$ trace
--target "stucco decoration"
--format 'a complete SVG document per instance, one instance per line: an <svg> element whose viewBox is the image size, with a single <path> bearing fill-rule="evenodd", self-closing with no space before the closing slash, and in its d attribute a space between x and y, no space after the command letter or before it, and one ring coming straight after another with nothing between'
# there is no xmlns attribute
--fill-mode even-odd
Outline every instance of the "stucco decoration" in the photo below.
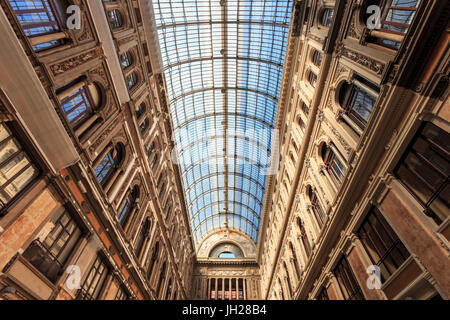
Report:
<svg viewBox="0 0 450 320"><path fill-rule="evenodd" d="M239 231L231 228L228 230L221 230L213 232L210 235L206 235L203 240L199 242L197 246L198 258L206 258L210 256L210 254L214 247L218 246L220 244L229 244L234 245L241 249L244 258L256 258L256 246L251 238Z"/></svg>

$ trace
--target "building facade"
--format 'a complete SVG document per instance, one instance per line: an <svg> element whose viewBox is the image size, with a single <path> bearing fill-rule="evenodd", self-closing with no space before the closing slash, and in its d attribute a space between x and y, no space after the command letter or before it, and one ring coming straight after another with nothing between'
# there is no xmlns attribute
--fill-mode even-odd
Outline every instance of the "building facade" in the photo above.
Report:
<svg viewBox="0 0 450 320"><path fill-rule="evenodd" d="M188 222L183 213L185 206L177 169L171 161L171 124L168 115L164 81L146 1L32 1L33 9L20 1L2 1L0 10L2 35L1 65L2 195L1 204L0 239L1 299L185 299L189 295L194 255ZM79 28L69 29L65 23L71 5L79 5L81 17ZM40 23L30 23L34 15L39 15Z"/></svg>
<svg viewBox="0 0 450 320"><path fill-rule="evenodd" d="M320 300L448 299L450 295L450 261L449 174L450 170L449 35L448 20L450 5L447 1L355 0L313 0L293 1L274 129L279 129L279 147L272 149L280 161L278 171L266 180L258 238L227 225L209 230L195 240L182 171L174 156L175 130L165 69L152 0L51 0L23 1L1 0L0 19L0 228L0 300L44 299L143 300L198 299L251 300L255 299ZM380 9L380 20L375 20L370 5Z"/></svg>
<svg viewBox="0 0 450 320"><path fill-rule="evenodd" d="M262 299L428 299L449 297L449 208L448 204L449 132L448 68L449 64L448 21L449 4L439 1L299 1L296 6L288 48L277 123L282 133L280 170L269 183L266 193L263 226L258 250L261 275ZM367 9L371 5L381 6L381 29L369 29ZM372 282L377 266L382 283Z"/></svg>

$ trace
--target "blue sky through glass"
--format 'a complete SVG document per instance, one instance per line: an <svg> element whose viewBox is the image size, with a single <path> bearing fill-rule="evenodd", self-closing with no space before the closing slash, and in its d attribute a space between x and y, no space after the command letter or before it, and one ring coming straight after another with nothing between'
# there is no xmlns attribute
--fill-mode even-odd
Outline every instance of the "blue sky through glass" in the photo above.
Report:
<svg viewBox="0 0 450 320"><path fill-rule="evenodd" d="M196 243L207 233L217 228L224 227L227 215L229 227L239 229L246 233L256 242L259 230L267 177L263 170L269 166L270 150L279 94L292 5L292 0L267 1L259 0L227 0L222 8L219 0L153 0L156 21L160 43L180 165L193 234Z"/></svg>

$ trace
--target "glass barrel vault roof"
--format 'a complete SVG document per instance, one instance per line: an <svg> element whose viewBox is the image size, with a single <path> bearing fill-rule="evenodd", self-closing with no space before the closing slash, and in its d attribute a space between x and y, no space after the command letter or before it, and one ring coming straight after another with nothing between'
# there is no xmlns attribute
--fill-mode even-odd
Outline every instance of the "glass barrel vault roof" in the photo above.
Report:
<svg viewBox="0 0 450 320"><path fill-rule="evenodd" d="M175 130L176 146L194 239L197 244L203 235L217 228L227 227L239 229L257 241L260 224L266 180L265 170L269 167L269 158L281 79L292 5L292 0L265 1L261 0L153 0L153 4L170 104L170 109Z"/></svg>

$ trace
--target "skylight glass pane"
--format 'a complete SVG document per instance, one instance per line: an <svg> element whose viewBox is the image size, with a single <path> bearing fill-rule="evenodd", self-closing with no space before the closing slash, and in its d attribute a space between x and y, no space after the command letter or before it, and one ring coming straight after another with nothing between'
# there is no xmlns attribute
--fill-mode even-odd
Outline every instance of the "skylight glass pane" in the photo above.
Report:
<svg viewBox="0 0 450 320"><path fill-rule="evenodd" d="M174 133L188 209L195 242L199 241L205 234L228 223L229 227L239 229L257 241L267 177L264 173L269 164L272 139L271 130L274 126L280 89L288 30L293 0L266 1L262 0L226 0L222 7L219 0L153 0L153 4L174 128Z"/></svg>

